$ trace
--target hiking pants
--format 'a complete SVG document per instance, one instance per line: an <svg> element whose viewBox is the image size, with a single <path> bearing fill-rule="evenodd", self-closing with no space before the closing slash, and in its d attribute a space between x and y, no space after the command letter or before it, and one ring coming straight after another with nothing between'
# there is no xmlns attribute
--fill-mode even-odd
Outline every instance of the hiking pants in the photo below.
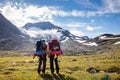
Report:
<svg viewBox="0 0 120 80"><path fill-rule="evenodd" d="M39 57L38 73L40 73L41 70L41 66L42 66L42 72L45 73L45 70L46 70L46 60L48 60L46 59L46 55L44 55ZM43 65L43 66L42 65Z"/></svg>
<svg viewBox="0 0 120 80"><path fill-rule="evenodd" d="M54 73L54 61L55 63L56 69L56 73L59 73L59 69L58 60L58 56L55 60L54 57L54 55L50 55L50 67L51 73Z"/></svg>

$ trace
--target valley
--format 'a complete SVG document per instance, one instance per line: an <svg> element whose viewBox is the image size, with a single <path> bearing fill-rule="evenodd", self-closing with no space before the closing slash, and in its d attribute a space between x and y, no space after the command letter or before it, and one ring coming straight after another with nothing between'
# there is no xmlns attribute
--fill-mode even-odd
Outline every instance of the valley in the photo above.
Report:
<svg viewBox="0 0 120 80"><path fill-rule="evenodd" d="M32 59L32 56L25 56L19 55L15 57L16 56L6 57L1 57L0 60L0 79L3 80L37 80L120 80L120 54L118 53L110 54L100 54L90 55L72 56L66 56L60 55L58 59L60 68L60 75L57 74L53 75L50 73L49 62L49 58L47 58L47 65L46 74L44 75L39 75L37 74L38 58ZM86 69L92 68L91 67L95 69L99 70L99 72L94 72L96 71L91 72L87 72ZM10 53L9 51L8 53ZM12 52L11 54L13 54ZM14 54L16 54L15 52Z"/></svg>

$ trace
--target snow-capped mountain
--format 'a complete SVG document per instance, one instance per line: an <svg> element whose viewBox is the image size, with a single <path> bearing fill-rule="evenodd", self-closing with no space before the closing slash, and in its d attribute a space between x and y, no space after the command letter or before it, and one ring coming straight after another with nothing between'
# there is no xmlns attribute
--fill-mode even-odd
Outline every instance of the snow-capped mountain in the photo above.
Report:
<svg viewBox="0 0 120 80"><path fill-rule="evenodd" d="M101 44L105 42L107 42L112 43L110 44L120 41L120 35L108 34L103 34L99 36L95 38L94 37L94 41L100 45ZM110 41L111 41L112 42L110 42Z"/></svg>
<svg viewBox="0 0 120 80"><path fill-rule="evenodd" d="M21 29L22 31L30 36L34 39L33 42L34 42L39 39L42 38L46 40L47 41L49 41L51 37L52 38L56 38L60 41L62 50L67 53L69 52L70 53L74 53L74 52L78 53L82 51L83 53L85 49L86 50L88 51L88 52L93 50L91 48L89 49L88 47L94 47L99 46L94 42L87 41L90 39L86 36L80 37L79 37L72 34L67 30L64 29L60 27L56 26L49 22L39 22L37 23L30 23L24 24L26 25L22 28L24 29Z"/></svg>
<svg viewBox="0 0 120 80"><path fill-rule="evenodd" d="M102 34L104 35L101 35L95 38L101 40L105 40L116 39L120 39L120 35L107 34Z"/></svg>
<svg viewBox="0 0 120 80"><path fill-rule="evenodd" d="M38 28L43 30L50 29L48 30L55 29L63 29L59 27L52 24L53 23L47 22L39 22L37 23L29 23L25 24L24 28L28 30L28 29L33 28L31 27Z"/></svg>
<svg viewBox="0 0 120 80"><path fill-rule="evenodd" d="M48 36L51 36L52 38L56 38L60 40L62 42L64 42L69 39L73 40L77 40L84 41L86 38L79 37L72 34L67 30L65 30L60 27L56 26L49 22L40 22L36 23L30 23L24 24L26 25L22 28L26 29L23 31L30 36L34 38L38 38L43 37L44 38L48 38Z"/></svg>
<svg viewBox="0 0 120 80"><path fill-rule="evenodd" d="M89 40L91 42L95 42L98 46L97 47L97 51L95 52L100 53L111 53L120 52L120 35L108 34L103 34L93 39Z"/></svg>
<svg viewBox="0 0 120 80"><path fill-rule="evenodd" d="M76 54L74 53L83 54L87 54L104 53L109 53L120 52L120 35L106 34L101 35L95 38L91 39L86 36L80 37L74 35L69 32L69 31L57 26L56 26L49 22L45 22L31 23L27 23L24 27L19 29L8 20L1 14L0 15L0 50L21 50L30 51L34 51L35 48L34 48L36 40L43 38L49 41L50 38L57 38L60 42L62 50L66 53L71 54L71 53Z"/></svg>
<svg viewBox="0 0 120 80"><path fill-rule="evenodd" d="M36 23L29 23L25 24L24 28L23 26L24 30L21 31L25 31L23 32L27 34L36 40L37 39L41 38L41 37L49 41L51 37L52 38L57 38L61 43L65 43L66 41L71 40L80 44L90 46L96 46L98 45L94 42L86 42L89 40L88 36L84 36L82 37L76 36L70 33L69 31L57 26L56 26L49 22L40 22Z"/></svg>

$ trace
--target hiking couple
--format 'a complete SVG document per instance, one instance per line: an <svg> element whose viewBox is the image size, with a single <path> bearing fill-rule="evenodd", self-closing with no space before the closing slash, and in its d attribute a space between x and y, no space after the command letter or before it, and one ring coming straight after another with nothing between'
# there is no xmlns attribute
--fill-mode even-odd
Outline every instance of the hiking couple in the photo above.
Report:
<svg viewBox="0 0 120 80"><path fill-rule="evenodd" d="M52 74L54 74L54 61L55 63L56 69L56 73L59 74L59 70L58 59L58 55L63 53L61 52L63 51L61 51L59 43L57 39L53 39L47 44L49 45L46 45L45 40L41 40L37 41L36 46L36 51L35 56L39 56L39 62L38 69L38 73L39 75L41 71L42 71L43 74L45 74L46 66L46 64L47 58L46 56L47 54L50 59L50 69ZM41 69L41 65L42 66L42 70Z"/></svg>

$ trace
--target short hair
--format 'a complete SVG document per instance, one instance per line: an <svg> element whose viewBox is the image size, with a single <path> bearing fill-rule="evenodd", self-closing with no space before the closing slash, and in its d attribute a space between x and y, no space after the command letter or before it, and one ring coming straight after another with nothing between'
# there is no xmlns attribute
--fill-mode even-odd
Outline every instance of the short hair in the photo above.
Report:
<svg viewBox="0 0 120 80"><path fill-rule="evenodd" d="M42 40L42 42L45 42L45 40Z"/></svg>

